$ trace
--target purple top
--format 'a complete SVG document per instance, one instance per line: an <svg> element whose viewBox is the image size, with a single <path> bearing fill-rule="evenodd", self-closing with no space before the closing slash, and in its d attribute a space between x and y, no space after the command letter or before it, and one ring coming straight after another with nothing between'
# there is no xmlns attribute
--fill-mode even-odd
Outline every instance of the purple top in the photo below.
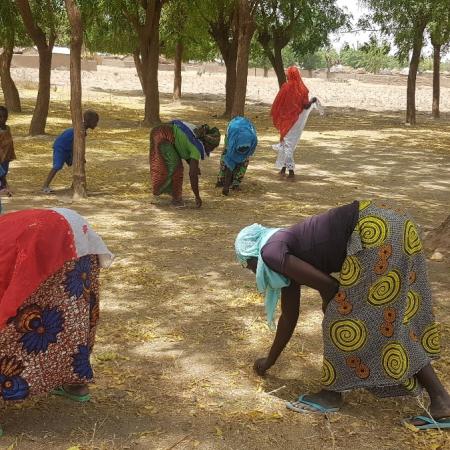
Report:
<svg viewBox="0 0 450 450"><path fill-rule="evenodd" d="M262 249L261 254L264 262L273 270L284 275L284 262L286 254L291 254L310 264L316 268L328 274L340 271L347 254L347 243L356 225L359 214L359 202L355 201L350 204L334 208L322 214L313 216L286 229L280 230L272 235Z"/></svg>

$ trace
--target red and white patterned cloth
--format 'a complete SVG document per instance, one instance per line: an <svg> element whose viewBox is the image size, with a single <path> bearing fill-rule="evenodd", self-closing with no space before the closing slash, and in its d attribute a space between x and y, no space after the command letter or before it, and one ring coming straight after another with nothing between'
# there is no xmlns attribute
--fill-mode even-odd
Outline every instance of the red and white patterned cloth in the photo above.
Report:
<svg viewBox="0 0 450 450"><path fill-rule="evenodd" d="M73 210L62 208L54 209L34 209L10 213L0 216L0 329L4 328L9 318L13 317L17 310L36 289L48 278L62 268L65 263L89 254L98 255L101 267L109 267L114 257L102 240L91 228L85 219Z"/></svg>

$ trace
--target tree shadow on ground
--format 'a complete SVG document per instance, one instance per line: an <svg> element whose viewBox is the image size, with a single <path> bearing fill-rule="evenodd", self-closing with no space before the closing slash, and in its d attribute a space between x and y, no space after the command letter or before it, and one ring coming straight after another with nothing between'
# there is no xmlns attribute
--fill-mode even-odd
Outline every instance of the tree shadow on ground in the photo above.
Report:
<svg viewBox="0 0 450 450"><path fill-rule="evenodd" d="M57 196L44 196L38 192L51 160L49 139L17 140L20 159L12 168L10 179L17 194L4 203L8 210L30 207L68 206L86 216L118 257L111 269L102 273L102 317L93 358L97 381L92 404L82 405L51 397L6 406L2 421L6 433L5 444L23 448L68 448L71 444L89 448L170 448L180 441L178 448L298 448L300 441L305 448L346 447L349 441L360 448L398 448L400 441L410 448L423 448L427 438L407 433L396 424L399 418L418 412L415 400L379 400L364 392L351 392L342 414L329 418L285 412L284 401L319 387L321 365L320 298L308 288L303 291L301 318L292 342L264 380L252 373L253 360L265 354L274 336L265 324L261 297L255 291L253 276L236 263L232 245L240 228L254 222L283 227L356 198L390 198L412 211L421 227L439 223L448 212L450 148L441 142L441 134L450 131L449 124L424 126L418 131L400 127L397 115L369 114L359 111L311 118L297 152L297 179L292 184L278 178L274 166L275 154L270 146L278 140L267 118L267 107L257 106L250 113L259 131L259 145L242 185L242 191L224 198L214 186L219 163L220 150L202 163L201 191L205 207L195 210L187 178L183 187L188 207L180 211L169 206L169 198L154 199L150 194L148 162L148 129L138 127L134 119L139 114L131 108L122 110L117 123L118 108L111 110L108 105L97 105L102 119L100 128L88 136L87 165L89 200L73 203L66 189L70 184L70 171L64 170L55 181ZM443 323L443 343L449 343L449 325L444 308L448 283L445 266L434 263L430 274L439 318ZM195 123L211 122L211 116L222 104L198 102L189 107L172 104L169 112ZM52 104L57 120L50 119L49 128L53 135L68 118L65 105ZM435 365L441 373L448 372L449 354L444 345L444 357ZM15 136L25 133L25 116L19 116ZM435 438L444 447L449 441L444 435ZM217 122L223 131L227 122L218 118Z"/></svg>

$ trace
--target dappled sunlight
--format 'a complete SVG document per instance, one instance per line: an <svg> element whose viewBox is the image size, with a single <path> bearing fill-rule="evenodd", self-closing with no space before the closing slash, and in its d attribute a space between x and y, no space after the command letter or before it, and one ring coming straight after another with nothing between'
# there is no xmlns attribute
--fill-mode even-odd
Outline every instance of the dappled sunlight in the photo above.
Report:
<svg viewBox="0 0 450 450"><path fill-rule="evenodd" d="M86 158L89 199L73 202L70 193L71 171L65 168L54 180L55 195L42 195L40 189L51 165L51 150L54 137L70 124L70 113L65 92L55 91L46 136L31 139L26 136L32 110L31 94L24 99L24 114L12 115L10 120L19 159L11 165L10 182L15 195L2 201L6 211L32 207L69 207L85 216L117 257L111 268L102 272L102 315L93 356L97 382L93 389L94 401L88 405L72 405L59 398L30 400L18 406L7 405L3 423L11 435L19 435L28 425L39 421L42 430L32 435L33 443L50 434L57 442L82 442L98 448L156 448L170 448L178 436L202 434L201 448L254 448L260 434L270 428L271 437L263 448L276 447L278 441L297 448L296 431L301 429L322 447L331 445L330 429L340 446L357 429L362 441L374 446L378 436L385 435L393 442L385 448L398 448L393 444L403 442L416 449L425 441L405 435L401 428L391 425L401 417L418 411L414 400L378 400L366 392L351 392L344 412L326 423L323 417L288 413L283 402L320 387L322 353L320 296L312 289L302 289L300 322L285 352L263 380L251 370L255 359L266 355L274 336L265 321L264 300L256 290L254 274L240 266L234 255L234 239L242 227L255 222L278 227L288 226L304 218L355 199L389 198L410 210L423 229L438 225L450 210L450 143L445 139L450 130L447 117L437 124L419 117L422 123L416 130L402 126L402 115L396 111L372 112L328 107L324 118L312 113L296 153L296 179L292 183L280 178L274 166L276 155L271 146L279 140L268 115L268 106L255 99L248 113L259 131L259 144L239 191L224 197L215 185L227 121L217 118L223 111L223 96L210 93L186 95L181 102L172 102L168 94L162 96L162 119L179 117L193 123L204 123L221 128L222 144L201 165L200 192L205 205L196 210L186 164L183 191L186 207L178 210L170 205L170 196L152 197L148 163L149 129L142 127L142 100L137 90L90 89L87 105L100 112L99 128L88 133ZM443 322L443 342L449 344L450 328L447 312L449 284L445 263L431 263L430 272L438 319ZM444 346L443 358L435 365L445 376L450 362L448 347Z"/></svg>

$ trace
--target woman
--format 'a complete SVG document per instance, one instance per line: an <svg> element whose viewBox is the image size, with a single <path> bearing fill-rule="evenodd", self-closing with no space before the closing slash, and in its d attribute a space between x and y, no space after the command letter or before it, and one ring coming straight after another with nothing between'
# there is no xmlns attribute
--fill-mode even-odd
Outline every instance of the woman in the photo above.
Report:
<svg viewBox="0 0 450 450"><path fill-rule="evenodd" d="M431 290L427 278L425 257L416 227L409 215L384 203L366 201L356 202L335 208L285 229L269 229L256 224L242 229L235 242L236 254L241 263L256 273L258 290L266 293L266 311L271 325L281 290L281 314L273 344L267 357L256 360L254 368L261 377L274 364L291 337L299 316L300 286L305 285L318 290L322 298L324 315L323 328L324 353L321 392L309 395L301 395L296 402L288 403L288 408L301 412L310 411L325 413L338 411L343 405L342 392L352 389L365 388L381 396L394 396L416 393L421 385L430 395L432 418L418 416L407 421L420 429L450 427L450 397L431 366L430 361L439 356L439 331L432 312ZM340 272L339 282L329 274Z"/></svg>
<svg viewBox="0 0 450 450"><path fill-rule="evenodd" d="M275 166L280 170L280 176L285 176L286 169L289 171L288 180L293 180L295 176L295 172L294 152L303 130L311 110L311 105L316 106L317 99L314 97L309 101L309 91L302 80L300 72L297 67L293 66L287 69L287 81L283 84L272 105L271 112L273 123L280 133L280 143L273 146L274 150L278 151L278 155Z"/></svg>
<svg viewBox="0 0 450 450"><path fill-rule="evenodd" d="M14 401L50 392L80 402L88 401L90 397L87 384L93 381L93 374L89 359L94 343L96 328L99 315L99 289L98 278L100 268L109 266L113 257L101 239L81 216L70 209L57 209L50 210L28 210L6 214L0 217L0 349L0 392L4 401Z"/></svg>
<svg viewBox="0 0 450 450"><path fill-rule="evenodd" d="M235 190L239 190L240 186L246 172L249 163L249 159L255 151L257 144L257 137L256 130L252 122L248 118L237 116L231 120L228 126L225 139L225 144L220 161L220 167L216 187L223 187L222 192L224 195L228 195L230 186Z"/></svg>
<svg viewBox="0 0 450 450"><path fill-rule="evenodd" d="M150 153L149 157L153 191L154 195L158 196L163 193L168 193L172 195L172 204L176 206L183 206L182 194L183 174L183 167L182 160L188 161L189 169L189 174L191 187L196 199L196 207L201 208L202 202L199 192L198 178L200 174L199 161L209 155L220 143L220 132L216 127L212 128L205 124L199 127L179 120L175 120L170 123L161 125L152 129L150 136Z"/></svg>

